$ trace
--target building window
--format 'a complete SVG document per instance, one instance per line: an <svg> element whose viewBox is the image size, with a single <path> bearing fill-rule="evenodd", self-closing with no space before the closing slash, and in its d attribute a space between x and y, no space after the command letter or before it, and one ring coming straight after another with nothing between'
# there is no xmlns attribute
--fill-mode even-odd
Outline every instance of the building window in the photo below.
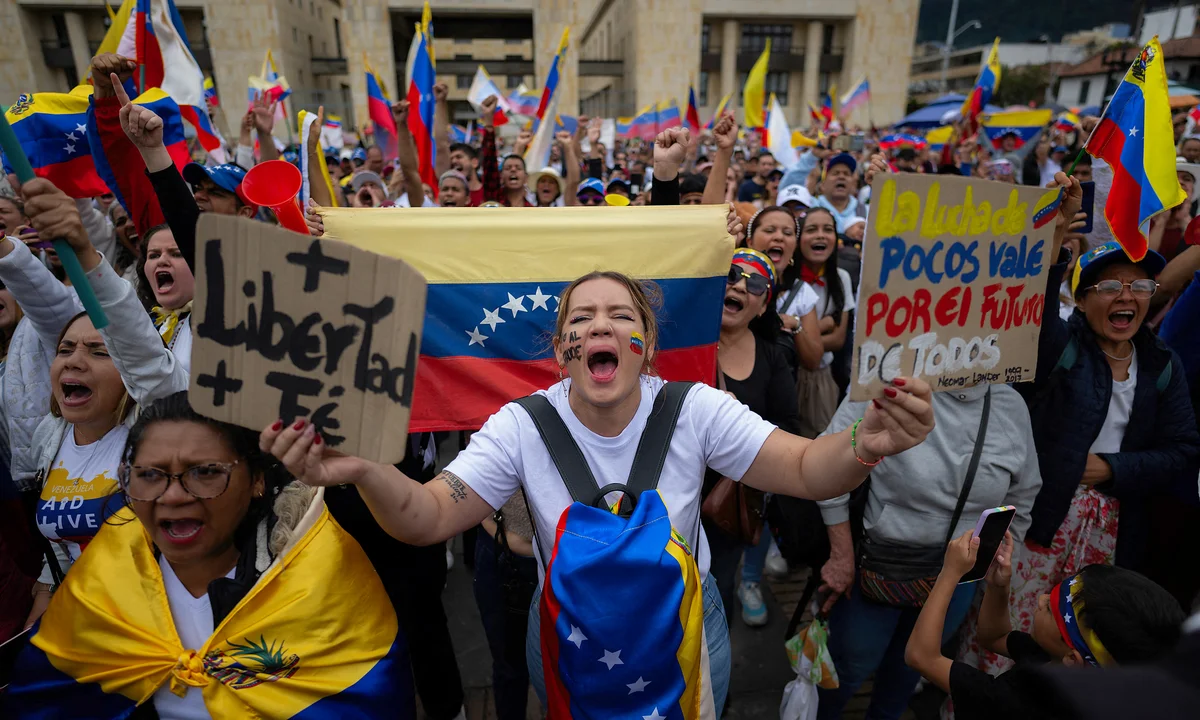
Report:
<svg viewBox="0 0 1200 720"><path fill-rule="evenodd" d="M297 28L293 27L292 30L293 43L298 43L298 32Z"/></svg>
<svg viewBox="0 0 1200 720"><path fill-rule="evenodd" d="M524 75L510 75L512 74L506 76L506 87L509 89L517 88L524 80Z"/></svg>
<svg viewBox="0 0 1200 720"><path fill-rule="evenodd" d="M1087 103L1090 90L1091 80L1081 80L1077 104L1083 105Z"/></svg>
<svg viewBox="0 0 1200 720"><path fill-rule="evenodd" d="M473 75L460 75L456 75L456 87L459 89L470 89L473 79Z"/></svg>
<svg viewBox="0 0 1200 720"><path fill-rule="evenodd" d="M710 23L702 23L701 40L701 54L707 54L710 48L711 28Z"/></svg>
<svg viewBox="0 0 1200 720"><path fill-rule="evenodd" d="M767 102L769 102L770 95L774 93L781 106L787 107L788 103L789 72L768 72L765 81L765 86L764 95Z"/></svg>
<svg viewBox="0 0 1200 720"><path fill-rule="evenodd" d="M505 38L504 43L508 45L519 45L524 41L520 38Z"/></svg>
<svg viewBox="0 0 1200 720"><path fill-rule="evenodd" d="M767 38L771 40L772 52L785 52L790 50L793 32L792 26L785 24L747 24L742 26L742 30L739 49L744 52L760 52L764 49Z"/></svg>
<svg viewBox="0 0 1200 720"><path fill-rule="evenodd" d="M334 20L334 27L337 56L339 58L343 57L343 49L342 40L340 32L340 19L335 17Z"/></svg>
<svg viewBox="0 0 1200 720"><path fill-rule="evenodd" d="M699 73L699 83L697 89L697 102L698 106L708 106L708 90L709 74L706 70Z"/></svg>
<svg viewBox="0 0 1200 720"><path fill-rule="evenodd" d="M824 24L823 29L822 46L821 50L822 54L831 54L834 42L834 38L835 26L831 24Z"/></svg>
<svg viewBox="0 0 1200 720"><path fill-rule="evenodd" d="M453 40L454 44L468 44L471 42L471 38L455 37Z"/></svg>

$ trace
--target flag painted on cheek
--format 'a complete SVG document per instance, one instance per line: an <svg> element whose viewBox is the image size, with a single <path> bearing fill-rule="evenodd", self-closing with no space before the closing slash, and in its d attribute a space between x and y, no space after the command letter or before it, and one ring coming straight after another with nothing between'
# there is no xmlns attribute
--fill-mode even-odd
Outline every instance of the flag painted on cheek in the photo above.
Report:
<svg viewBox="0 0 1200 720"><path fill-rule="evenodd" d="M630 350L638 355L644 355L644 339L641 333L635 331L631 335Z"/></svg>
<svg viewBox="0 0 1200 720"><path fill-rule="evenodd" d="M517 209L498 208L482 213L472 209L443 208L435 212L400 213L354 209L329 209L322 212L327 235L377 253L404 258L424 275L429 286L410 426L411 431L476 429L505 403L549 386L559 378L551 343L562 291L572 280L596 270L614 270L658 283L664 300L658 319L657 348L647 348L659 373L666 379L710 382L714 376L721 311L732 248L722 208L713 206L633 208L615 215L609 208L570 208L554 213L532 213Z"/></svg>

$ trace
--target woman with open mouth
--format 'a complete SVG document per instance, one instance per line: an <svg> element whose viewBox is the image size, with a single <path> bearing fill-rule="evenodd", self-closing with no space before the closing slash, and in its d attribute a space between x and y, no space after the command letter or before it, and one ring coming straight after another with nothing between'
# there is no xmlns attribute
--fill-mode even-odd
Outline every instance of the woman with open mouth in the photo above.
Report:
<svg viewBox="0 0 1200 720"><path fill-rule="evenodd" d="M1050 257L1057 259L1049 272L1039 342L1036 381L1015 386L1027 397L1043 483L1032 509L1032 524L1015 554L1012 588L1014 628L1027 631L1037 597L1090 563L1113 564L1145 574L1157 582L1169 585L1171 578L1153 572L1165 566L1170 574L1178 571L1178 562L1156 563L1148 551L1156 502L1196 504L1196 478L1200 441L1180 358L1144 326L1150 302L1159 287L1154 277L1166 266L1163 256L1152 250L1135 263L1115 241L1098 245L1078 258L1069 282L1077 307L1067 322L1059 316L1058 290L1068 267L1069 251L1060 248L1069 221L1079 209L1082 193L1078 180L1056 173L1056 183L1067 188Z"/></svg>
<svg viewBox="0 0 1200 720"><path fill-rule="evenodd" d="M255 432L200 416L189 405L186 392L178 392L144 408L122 445L118 495L109 498L116 512L104 522L91 547L55 594L38 630L18 660L19 669L5 697L5 717L165 718L174 719L247 716L284 718L303 713L319 715L414 718L415 705L405 643L383 585L363 551L328 514L323 490L295 483L273 457L259 449ZM310 631L316 618L321 632Z"/></svg>
<svg viewBox="0 0 1200 720"><path fill-rule="evenodd" d="M543 699L553 690L551 717L613 717L618 700L624 716L655 716L679 706L686 718L719 717L728 685L730 666L729 638L719 594L709 574L711 556L699 518L702 481L706 467L755 489L817 499L831 498L859 485L880 459L920 443L933 427L929 385L915 378L896 378L852 429L812 441L780 430L729 395L709 386L665 384L654 372L659 331L651 287L618 272L596 271L574 281L561 292L553 346L562 381L497 411L435 480L421 486L393 467L326 453L326 445L309 423L275 424L262 430L260 445L280 458L294 476L309 485L355 484L384 530L412 545L438 543L481 522L523 490L534 525L545 587L559 588L532 608L528 653L531 681ZM564 625L561 585L595 575L564 574L561 563L585 563L580 550L564 554L562 547L580 537L559 528L581 516L597 523L624 522L625 512L644 513L659 512L650 532L669 540L648 561L633 566L627 556L614 557L624 544L589 546L651 584L688 582L686 622L677 595L670 596L677 609L667 614L648 612L661 604L646 584L634 583L607 563L588 566L609 578L604 590L587 596L607 609L608 623ZM674 428L665 439L656 431L660 461L642 461L639 479L649 473L651 491L626 495L612 491L628 482L646 428ZM538 427L552 417L555 446L575 445L578 461L565 481ZM592 474L602 508L572 501L587 469ZM677 629L669 642L657 631L672 625ZM651 674L672 666L674 680ZM668 398L683 403L665 411ZM615 515L606 507L620 498ZM603 698L588 691L601 685ZM663 412L651 413L661 400Z"/></svg>
<svg viewBox="0 0 1200 720"><path fill-rule="evenodd" d="M39 309L28 316L45 346L55 349L49 369L49 412L34 430L31 450L37 472L33 480L40 495L36 513L37 524L54 549L47 553L28 623L32 625L49 604L51 590L58 585L106 519L122 503L109 501L117 489L117 472L135 405L187 388L189 378L159 336L131 285L118 276L91 244L74 202L45 179L38 179L24 185L30 221L41 237L65 238L75 252L110 323L98 331L86 313L77 313L63 324L55 324L57 308L45 308L44 293L57 282L25 245L7 238L0 240L0 278L19 303Z"/></svg>
<svg viewBox="0 0 1200 720"><path fill-rule="evenodd" d="M837 409L839 389L831 371L834 354L842 349L848 339L849 311L856 308L849 273L838 267L836 220L831 212L822 207L815 207L797 214L800 227L799 257L800 281L812 290L817 297L816 312L823 352L819 368L811 370L802 366L797 373L797 400L801 421L801 436L815 437L825 430Z"/></svg>
<svg viewBox="0 0 1200 720"><path fill-rule="evenodd" d="M798 223L789 209L770 205L754 214L747 224L745 245L766 255L772 262L775 268L777 287L775 292L777 312L785 334L783 344L792 346L788 359L795 370L802 367L814 370L819 367L823 351L816 312L817 297L807 285L799 280L799 274L795 266L795 253L797 249Z"/></svg>
<svg viewBox="0 0 1200 720"><path fill-rule="evenodd" d="M174 353L186 373L190 370L190 356L192 344L191 310L194 291L194 278L191 270L175 242L171 229L166 224L147 230L146 254L143 267L145 276L157 303L152 309L155 324L165 345Z"/></svg>

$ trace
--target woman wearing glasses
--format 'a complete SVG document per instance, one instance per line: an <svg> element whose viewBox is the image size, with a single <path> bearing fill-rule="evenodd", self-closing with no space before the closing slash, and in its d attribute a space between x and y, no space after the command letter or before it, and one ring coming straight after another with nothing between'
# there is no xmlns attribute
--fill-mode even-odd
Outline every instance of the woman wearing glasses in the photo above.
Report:
<svg viewBox="0 0 1200 720"><path fill-rule="evenodd" d="M1056 182L1069 188L1052 254L1059 262L1050 269L1041 327L1036 380L1019 387L1029 403L1043 484L1032 509L1032 524L1017 555L1012 595L1017 628L1028 631L1039 595L1090 563L1105 563L1144 572L1151 519L1148 509L1152 497L1171 494L1188 481L1193 500L1200 445L1184 373L1178 357L1143 325L1156 285L1154 277L1166 264L1161 256L1152 250L1136 263L1113 241L1097 246L1078 259L1069 284L1077 305L1074 313L1065 323L1059 316L1058 290L1069 259L1059 249L1067 217L1073 218L1081 196L1078 181L1058 172Z"/></svg>
<svg viewBox="0 0 1200 720"><path fill-rule="evenodd" d="M50 595L108 517L122 504L109 498L117 491L117 471L136 406L188 387L188 374L165 345L129 283L119 277L90 243L74 202L50 183L39 179L25 185L27 213L41 236L65 238L71 244L110 323L98 331L86 313L79 313L42 343L52 355L49 373L50 413L37 425L30 450L38 471L35 478L40 495L36 512L36 523L51 543L52 551L47 553L27 625L32 625L50 603ZM45 287L54 287L54 278L23 244L0 238L0 277L21 305L37 307ZM43 308L34 323L51 334L50 313Z"/></svg>

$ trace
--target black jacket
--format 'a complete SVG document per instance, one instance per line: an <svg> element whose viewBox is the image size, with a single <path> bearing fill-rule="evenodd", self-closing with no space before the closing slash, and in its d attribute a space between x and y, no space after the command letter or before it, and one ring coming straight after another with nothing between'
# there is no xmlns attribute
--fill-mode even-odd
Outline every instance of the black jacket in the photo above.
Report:
<svg viewBox="0 0 1200 720"><path fill-rule="evenodd" d="M1067 264L1060 255L1060 263L1051 267L1041 327L1036 381L1017 386L1028 402L1043 484L1032 510L1032 523L1026 538L1048 547L1067 514L1073 496L1082 478L1089 450L1104 425L1112 392L1112 372L1082 313L1077 310L1067 323L1060 319L1058 292ZM1095 488L1120 501L1116 565L1136 570L1141 568L1151 522L1148 509L1151 496L1177 494L1182 497L1195 497L1200 440L1190 401L1185 374L1178 356L1143 325L1132 339L1137 353L1137 380L1131 415L1118 453L1100 455L1112 468L1113 477ZM1072 342L1075 350L1075 361L1065 368L1059 361Z"/></svg>

